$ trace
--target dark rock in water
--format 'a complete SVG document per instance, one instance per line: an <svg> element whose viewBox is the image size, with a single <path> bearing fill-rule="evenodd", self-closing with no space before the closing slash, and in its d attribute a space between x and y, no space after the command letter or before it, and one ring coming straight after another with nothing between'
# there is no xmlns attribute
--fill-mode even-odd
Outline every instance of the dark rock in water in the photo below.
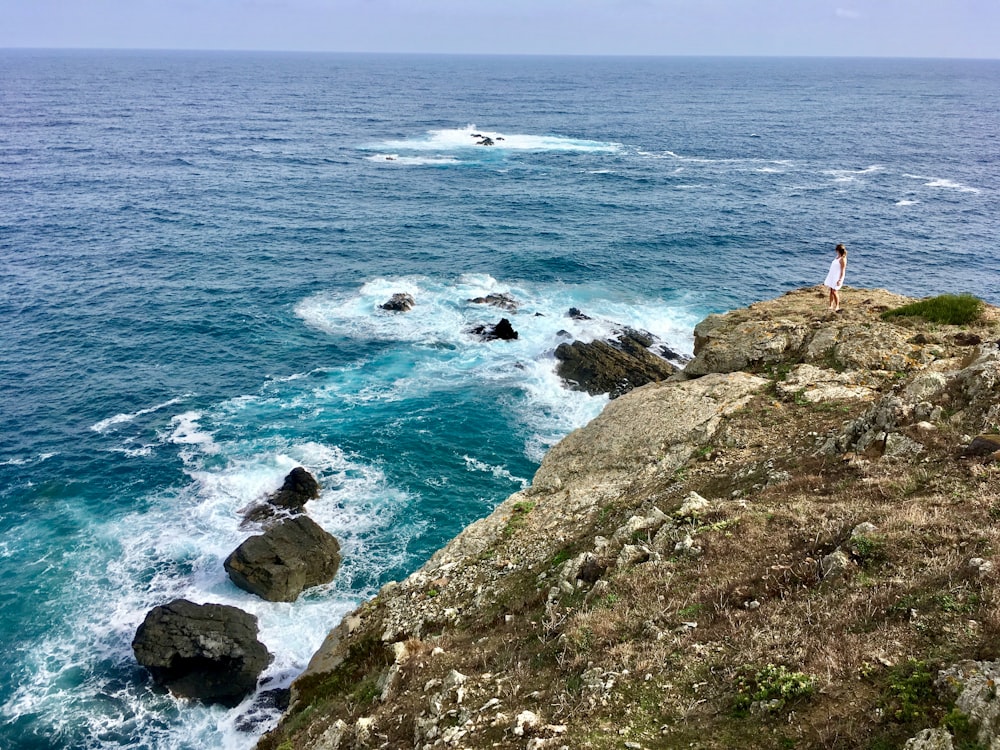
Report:
<svg viewBox="0 0 1000 750"><path fill-rule="evenodd" d="M480 141L477 141L477 145L486 146L493 146L494 144L493 139L485 135Z"/></svg>
<svg viewBox="0 0 1000 750"><path fill-rule="evenodd" d="M500 136L499 135L496 139L497 141L501 141L505 140L505 138Z"/></svg>
<svg viewBox="0 0 1000 750"><path fill-rule="evenodd" d="M304 506L307 501L320 497L320 486L317 480L304 467L295 467L285 478L282 487L267 498L263 504L258 504L250 508L244 515L244 522L264 522L278 515L280 511L285 511L287 515L294 515L304 512Z"/></svg>
<svg viewBox="0 0 1000 750"><path fill-rule="evenodd" d="M153 608L137 630L132 645L137 661L150 671L155 682L168 688L171 693L179 697L234 707L255 689L258 677L271 660L271 656L257 637L258 629L256 617L234 607L218 604L198 605L184 599L177 599L167 604Z"/></svg>
<svg viewBox="0 0 1000 750"><path fill-rule="evenodd" d="M612 399L642 385L663 380L676 372L676 367L648 350L655 340L650 334L632 329L624 329L615 340L603 341L563 343L556 348L555 355L559 361L557 372L573 389L586 391L592 395L608 393Z"/></svg>
<svg viewBox="0 0 1000 750"><path fill-rule="evenodd" d="M1000 434L982 434L975 437L962 453L966 456L988 456L1000 451Z"/></svg>
<svg viewBox="0 0 1000 750"><path fill-rule="evenodd" d="M255 732L264 722L270 722L275 712L284 712L290 704L290 698L291 692L289 688L279 688L263 691L256 697L251 707L236 719L235 726L237 731L245 733Z"/></svg>
<svg viewBox="0 0 1000 750"><path fill-rule="evenodd" d="M661 345L659 348L660 355L667 360L682 366L688 363L691 359L691 357L684 354L680 353L665 345Z"/></svg>
<svg viewBox="0 0 1000 750"><path fill-rule="evenodd" d="M503 309L510 312L517 312L518 304L516 300L510 295L506 293L490 294L483 297L472 298L468 300L470 303L479 304L486 304Z"/></svg>
<svg viewBox="0 0 1000 750"><path fill-rule="evenodd" d="M474 138L482 138L483 136L479 133L473 133L470 135Z"/></svg>
<svg viewBox="0 0 1000 750"><path fill-rule="evenodd" d="M498 339L503 340L513 340L518 339L518 332L514 330L509 320L503 317L496 325L481 325L470 329L470 332L481 337L484 341L489 341Z"/></svg>
<svg viewBox="0 0 1000 750"><path fill-rule="evenodd" d="M379 306L381 309L394 312L407 312L411 310L415 304L414 298L409 293L394 293L388 301Z"/></svg>
<svg viewBox="0 0 1000 750"><path fill-rule="evenodd" d="M244 541L224 562L224 566L234 584L269 601L294 601L304 589L331 581L338 570L341 558L339 544L335 538L306 516L301 515L285 520Z"/></svg>
<svg viewBox="0 0 1000 750"><path fill-rule="evenodd" d="M567 311L567 316L575 320L592 320L591 317L586 315L576 307L572 307Z"/></svg>
<svg viewBox="0 0 1000 750"><path fill-rule="evenodd" d="M269 503L276 506L293 510L301 510L305 504L309 500L318 498L320 493L320 485L313 475L301 466L295 468L285 477L282 487L267 499Z"/></svg>
<svg viewBox="0 0 1000 750"><path fill-rule="evenodd" d="M573 336L569 332L564 329L560 329L557 333L556 335L563 338L570 338Z"/></svg>

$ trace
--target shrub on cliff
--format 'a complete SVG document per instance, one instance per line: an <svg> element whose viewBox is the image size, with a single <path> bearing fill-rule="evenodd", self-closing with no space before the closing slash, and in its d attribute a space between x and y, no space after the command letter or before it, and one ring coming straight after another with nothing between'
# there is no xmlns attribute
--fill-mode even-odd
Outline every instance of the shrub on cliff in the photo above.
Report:
<svg viewBox="0 0 1000 750"><path fill-rule="evenodd" d="M984 302L971 294L944 294L916 302L884 312L882 316L885 320L894 317L921 317L931 322L955 325L966 325L978 319L984 310Z"/></svg>

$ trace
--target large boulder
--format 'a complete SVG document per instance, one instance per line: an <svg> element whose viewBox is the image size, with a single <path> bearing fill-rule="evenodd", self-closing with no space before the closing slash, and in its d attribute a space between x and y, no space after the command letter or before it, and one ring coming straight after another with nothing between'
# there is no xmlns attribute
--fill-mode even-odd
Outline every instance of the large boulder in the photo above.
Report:
<svg viewBox="0 0 1000 750"><path fill-rule="evenodd" d="M585 391L593 395L608 393L612 399L649 382L658 382L666 379L676 372L675 366L649 351L655 340L649 334L631 329L624 329L615 340L586 342L578 341L560 344L554 353L558 361L557 373L572 389Z"/></svg>
<svg viewBox="0 0 1000 750"><path fill-rule="evenodd" d="M268 601L294 601L304 589L331 581L338 570L341 558L339 544L335 538L306 516L300 515L282 521L265 530L263 534L249 537L225 560L224 567L235 585Z"/></svg>
<svg viewBox="0 0 1000 750"><path fill-rule="evenodd" d="M218 604L195 604L183 598L152 609L137 630L132 645L137 661L150 671L155 682L168 688L175 696L233 707L254 691L260 674L271 660L271 656L257 637L257 618L235 607Z"/></svg>

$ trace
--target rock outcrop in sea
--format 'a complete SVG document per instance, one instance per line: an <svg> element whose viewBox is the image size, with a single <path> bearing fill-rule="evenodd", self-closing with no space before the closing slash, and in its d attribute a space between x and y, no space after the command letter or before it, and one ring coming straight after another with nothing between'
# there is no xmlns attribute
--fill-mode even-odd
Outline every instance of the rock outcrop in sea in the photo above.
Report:
<svg viewBox="0 0 1000 750"><path fill-rule="evenodd" d="M257 639L257 618L233 606L217 604L196 604L181 598L151 609L137 630L132 645L137 661L149 670L157 684L165 685L175 696L234 706L255 690L257 679L272 657ZM285 478L281 488L245 513L244 522L259 523L265 528L262 534L250 537L228 556L223 565L235 585L270 601L294 601L304 589L331 581L337 572L341 559L338 541L304 514L305 503L320 496L320 484L304 467L296 467ZM262 708L257 706L242 721L254 725ZM284 689L257 696L275 702Z"/></svg>
<svg viewBox="0 0 1000 750"><path fill-rule="evenodd" d="M333 581L341 561L339 544L334 537L305 515L297 515L268 526L262 534L252 536L239 545L224 561L224 568L235 585L268 601L295 601L304 589Z"/></svg>
<svg viewBox="0 0 1000 750"><path fill-rule="evenodd" d="M380 309L392 312L409 312L415 306L415 300L413 296L408 293L399 292L401 293L395 293L384 303L379 305Z"/></svg>
<svg viewBox="0 0 1000 750"><path fill-rule="evenodd" d="M473 327L469 332L480 337L483 341L504 340L502 341L516 340L519 336L518 332L514 329L508 318L502 318L495 324L486 324Z"/></svg>
<svg viewBox="0 0 1000 750"><path fill-rule="evenodd" d="M155 682L168 688L174 696L234 707L255 690L258 677L271 660L271 655L257 637L257 618L234 607L218 604L199 605L183 599L177 599L167 604L153 608L138 629L132 644L137 661L150 671Z"/></svg>
<svg viewBox="0 0 1000 750"><path fill-rule="evenodd" d="M504 500L490 515L470 525L406 580L388 584L335 627L292 688L291 704L282 723L258 743L262 750L290 747L323 748L668 748L999 747L1000 727L992 685L1000 656L1000 600L996 568L1000 545L1000 464L990 447L1000 443L1000 310L989 308L968 327L880 317L880 312L911 300L880 290L844 289L842 314L827 314L824 291L813 287L706 320L696 328L695 357L685 370L628 391L549 451L528 488Z"/></svg>
<svg viewBox="0 0 1000 750"><path fill-rule="evenodd" d="M244 513L244 521L251 523L266 523L271 519L280 515L291 516L306 512L304 506L308 501L319 497L321 488L317 480L303 467L296 467L285 477L281 488L267 497L263 502L251 506Z"/></svg>
<svg viewBox="0 0 1000 750"><path fill-rule="evenodd" d="M585 391L593 395L608 393L612 400L646 383L664 381L676 372L677 368L665 359L652 353L650 349L655 343L654 337L645 332L625 327L615 338L588 342L578 341L560 344L555 351L555 356L558 361L557 373L573 389Z"/></svg>

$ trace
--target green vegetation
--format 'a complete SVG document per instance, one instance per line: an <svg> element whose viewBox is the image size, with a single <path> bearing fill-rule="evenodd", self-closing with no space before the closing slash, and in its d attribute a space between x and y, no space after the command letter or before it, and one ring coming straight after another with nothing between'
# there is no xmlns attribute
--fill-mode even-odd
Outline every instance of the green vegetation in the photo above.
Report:
<svg viewBox="0 0 1000 750"><path fill-rule="evenodd" d="M966 325L978 319L984 310L984 302L971 294L946 294L926 299L887 311L882 314L883 319L888 319L892 317L920 317L931 322L954 325Z"/></svg>
<svg viewBox="0 0 1000 750"><path fill-rule="evenodd" d="M504 532L504 537L509 538L520 528L524 525L527 516L535 506L535 503L531 501L522 501L514 504L511 515L508 520Z"/></svg>
<svg viewBox="0 0 1000 750"><path fill-rule="evenodd" d="M550 567L558 567L567 561L573 556L569 549L564 548L555 553L550 562Z"/></svg>
<svg viewBox="0 0 1000 750"><path fill-rule="evenodd" d="M912 659L892 670L887 687L886 713L891 719L901 722L926 721L936 704L934 690L935 670L925 662Z"/></svg>
<svg viewBox="0 0 1000 750"><path fill-rule="evenodd" d="M734 708L737 715L744 716L748 714L754 704L760 705L761 709L768 712L780 711L788 702L807 697L814 692L815 682L813 677L801 672L793 672L783 665L768 664L752 672L747 672L737 681L737 693L734 703Z"/></svg>
<svg viewBox="0 0 1000 750"><path fill-rule="evenodd" d="M886 544L883 538L877 535L858 534L850 539L850 548L862 569L870 570L878 567L887 560Z"/></svg>

